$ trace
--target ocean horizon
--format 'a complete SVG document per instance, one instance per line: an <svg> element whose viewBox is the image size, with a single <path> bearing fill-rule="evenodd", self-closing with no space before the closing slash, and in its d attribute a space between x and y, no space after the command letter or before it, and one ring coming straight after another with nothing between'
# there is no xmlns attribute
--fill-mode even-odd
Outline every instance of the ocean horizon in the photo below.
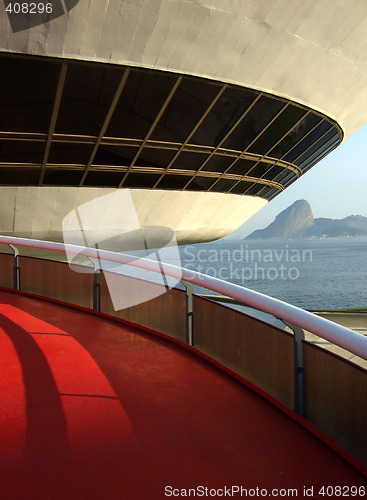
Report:
<svg viewBox="0 0 367 500"><path fill-rule="evenodd" d="M307 310L329 310L345 308L367 308L367 237L344 238L273 240L222 239L212 242L178 247L182 267L193 270L234 283L284 301ZM206 293L213 293L199 287L195 287L195 292ZM176 261L171 260L171 264L180 264Z"/></svg>

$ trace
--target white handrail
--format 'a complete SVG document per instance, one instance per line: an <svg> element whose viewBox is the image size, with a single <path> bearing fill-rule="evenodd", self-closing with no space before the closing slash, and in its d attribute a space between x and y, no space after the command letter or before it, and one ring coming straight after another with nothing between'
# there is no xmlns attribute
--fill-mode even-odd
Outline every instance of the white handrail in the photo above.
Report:
<svg viewBox="0 0 367 500"><path fill-rule="evenodd" d="M158 262L145 258L138 258L124 254L60 243L4 236L0 236L0 243L44 250L54 251L84 256L132 266L159 273L163 273L178 280L182 279L189 282L230 297L250 306L293 324L341 347L362 358L367 360L367 337L349 329L294 306L252 290L206 275L170 264L162 262Z"/></svg>

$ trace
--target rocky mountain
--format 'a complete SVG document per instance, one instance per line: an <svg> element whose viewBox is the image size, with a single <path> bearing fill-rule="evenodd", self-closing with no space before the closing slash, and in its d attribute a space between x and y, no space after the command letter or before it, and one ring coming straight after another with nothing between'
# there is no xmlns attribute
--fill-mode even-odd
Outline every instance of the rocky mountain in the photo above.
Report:
<svg viewBox="0 0 367 500"><path fill-rule="evenodd" d="M314 225L314 220L311 208L309 204L306 200L298 200L289 207L280 213L271 224L264 229L255 231L248 236L247 239L282 239L291 238L299 235Z"/></svg>
<svg viewBox="0 0 367 500"><path fill-rule="evenodd" d="M246 239L286 239L298 237L305 238L351 237L362 236L367 236L367 218L359 215L354 216L349 216L343 219L317 218L314 219L311 207L306 200L298 200L289 207L280 213L271 224L264 229L255 231L249 235Z"/></svg>

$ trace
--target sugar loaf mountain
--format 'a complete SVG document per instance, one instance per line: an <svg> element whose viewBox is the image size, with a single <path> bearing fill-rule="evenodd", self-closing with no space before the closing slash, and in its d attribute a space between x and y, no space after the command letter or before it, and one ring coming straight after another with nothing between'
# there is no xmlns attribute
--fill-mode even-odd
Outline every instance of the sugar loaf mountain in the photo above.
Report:
<svg viewBox="0 0 367 500"><path fill-rule="evenodd" d="M349 216L343 219L319 218L314 218L310 204L305 200L298 200L280 213L270 225L263 229L254 231L246 239L256 240L263 239L314 238L351 237L367 236L367 217L356 215Z"/></svg>

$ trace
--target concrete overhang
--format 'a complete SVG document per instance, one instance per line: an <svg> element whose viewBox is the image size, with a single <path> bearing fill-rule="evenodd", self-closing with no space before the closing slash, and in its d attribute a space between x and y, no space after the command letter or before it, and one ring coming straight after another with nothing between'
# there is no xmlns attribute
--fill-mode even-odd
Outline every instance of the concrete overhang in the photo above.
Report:
<svg viewBox="0 0 367 500"><path fill-rule="evenodd" d="M330 0L273 0L241 1L221 0L195 1L169 0L133 2L126 0L114 0L107 2L92 2L81 0L72 10L48 23L34 28L13 33L2 2L0 5L0 50L18 53L105 62L166 70L201 76L263 90L304 104L325 114L339 123L347 138L367 121L367 23L367 3L356 0L337 2Z"/></svg>

